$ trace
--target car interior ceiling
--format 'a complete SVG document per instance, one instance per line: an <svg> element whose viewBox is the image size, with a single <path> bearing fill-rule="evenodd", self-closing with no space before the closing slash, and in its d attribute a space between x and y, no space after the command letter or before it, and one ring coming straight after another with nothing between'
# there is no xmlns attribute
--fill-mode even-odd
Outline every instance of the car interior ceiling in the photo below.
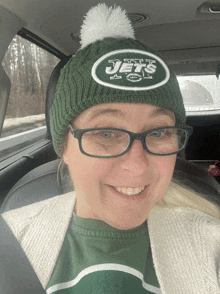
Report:
<svg viewBox="0 0 220 294"><path fill-rule="evenodd" d="M0 206L8 192L12 188L3 205L6 210L12 207L17 207L18 204L9 204L9 199L15 190L20 193L24 187L27 187L27 183L36 183L38 186L41 180L45 183L44 188L49 180L48 176L51 175L50 189L54 187L51 191L51 197L55 193L64 193L68 185L69 177L68 171L65 165L62 165L59 176L59 180L57 183L57 170L59 165L59 161L52 147L49 123L49 111L54 99L56 85L59 75L60 69L65 65L69 58L65 55L37 37L33 34L28 34L27 30L22 28L26 25L17 15L13 14L1 6L0 9L0 18L3 25L0 32L2 43L0 49L0 60L2 61L12 38L18 31L24 37L28 38L36 43L40 46L46 48L62 59L54 70L51 76L47 91L46 108L46 116L47 134L45 140L32 150L28 149L15 160L10 158L4 168L0 170L0 191L1 195ZM207 171L209 164L219 160L220 148L220 132L219 127L220 115L213 115L204 117L192 116L187 117L187 124L194 127L193 135L190 137L188 145L185 151L179 155L179 165L182 169L181 158L190 161L196 162L196 166L202 165ZM160 50L162 55L178 74L201 74L205 72L214 74L219 61L219 48L215 46L209 48L179 49L172 50L168 49ZM10 91L10 82L1 64L0 67L0 94L1 98L0 103L0 133L2 127ZM193 169L193 176L201 174L202 181L208 178L202 178L204 172L200 168L196 169L195 165L191 165L186 167L188 174ZM218 188L214 183L218 183L209 175L209 180L213 183L217 192ZM4 27L10 23L10 30L5 30ZM34 186L29 186L27 191L31 191ZM150 35L152 27L147 31ZM138 28L139 33L144 28ZM24 198L20 203L26 203ZM23 175L26 178L22 179Z"/></svg>

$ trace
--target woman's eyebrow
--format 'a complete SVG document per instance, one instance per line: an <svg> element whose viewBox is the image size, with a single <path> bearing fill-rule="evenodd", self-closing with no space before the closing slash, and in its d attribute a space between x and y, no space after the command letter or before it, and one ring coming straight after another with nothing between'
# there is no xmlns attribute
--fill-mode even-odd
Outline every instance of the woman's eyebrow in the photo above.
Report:
<svg viewBox="0 0 220 294"><path fill-rule="evenodd" d="M156 109L152 111L152 112L149 116L149 117L153 117L161 115L166 115L175 120L175 116L173 112L168 109L161 107L160 107Z"/></svg>
<svg viewBox="0 0 220 294"><path fill-rule="evenodd" d="M118 109L100 109L102 110L97 110L93 111L93 113L88 117L88 121L90 121L97 117L101 115L110 114L114 116L120 116L124 117L124 115L122 111Z"/></svg>

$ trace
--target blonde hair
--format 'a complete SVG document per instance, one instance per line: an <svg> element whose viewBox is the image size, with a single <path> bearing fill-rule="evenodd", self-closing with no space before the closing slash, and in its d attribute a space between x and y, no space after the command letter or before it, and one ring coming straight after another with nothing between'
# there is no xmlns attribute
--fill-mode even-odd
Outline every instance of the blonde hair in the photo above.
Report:
<svg viewBox="0 0 220 294"><path fill-rule="evenodd" d="M195 209L210 215L218 219L220 219L220 210L218 206L210 201L204 198L205 196L206 195L203 196L197 193L191 189L187 187L185 187L180 184L176 183L173 180L165 193L163 197L157 204L158 206L171 208L182 207Z"/></svg>

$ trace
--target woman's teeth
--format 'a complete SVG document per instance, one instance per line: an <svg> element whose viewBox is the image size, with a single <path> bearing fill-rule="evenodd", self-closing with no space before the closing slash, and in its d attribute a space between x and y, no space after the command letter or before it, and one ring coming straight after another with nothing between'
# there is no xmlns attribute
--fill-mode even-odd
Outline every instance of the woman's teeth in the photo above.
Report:
<svg viewBox="0 0 220 294"><path fill-rule="evenodd" d="M144 187L136 188L130 188L118 187L114 187L117 191L125 195L129 195L129 196L133 195L137 195L138 194L142 191L144 190L145 186Z"/></svg>

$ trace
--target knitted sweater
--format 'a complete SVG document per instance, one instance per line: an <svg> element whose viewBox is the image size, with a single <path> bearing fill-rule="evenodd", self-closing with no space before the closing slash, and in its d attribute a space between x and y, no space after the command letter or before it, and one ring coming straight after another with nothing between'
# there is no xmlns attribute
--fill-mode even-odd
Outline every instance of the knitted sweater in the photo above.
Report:
<svg viewBox="0 0 220 294"><path fill-rule="evenodd" d="M155 206L150 213L147 220L151 247L156 274L163 294L220 294L220 220L214 218L202 212L188 208L178 208L174 209ZM75 192L70 193L55 197L17 209L3 213L3 217L20 243L31 263L44 288L45 288L50 279L70 221L74 207L75 197Z"/></svg>

